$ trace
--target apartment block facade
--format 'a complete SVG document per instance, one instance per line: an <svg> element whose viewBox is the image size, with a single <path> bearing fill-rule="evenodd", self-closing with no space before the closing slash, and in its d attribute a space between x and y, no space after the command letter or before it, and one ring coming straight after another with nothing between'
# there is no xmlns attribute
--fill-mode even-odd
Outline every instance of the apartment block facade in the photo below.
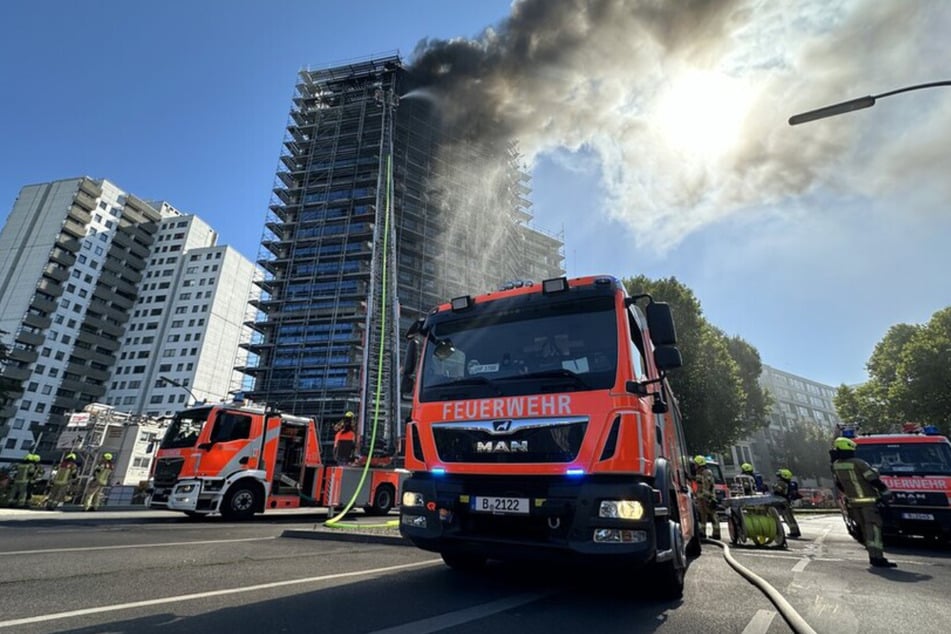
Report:
<svg viewBox="0 0 951 634"><path fill-rule="evenodd" d="M214 232L193 216L184 216L166 204L151 204L107 181L81 177L23 187L0 233L0 334L10 354L0 370L5 390L0 406L0 464L18 461L27 451L37 451L48 461L58 458L57 439L71 414L94 402L120 401L127 413L143 413L154 398L146 381L161 371L164 338L172 334L181 289L177 287L188 279L201 286L203 296L194 317L183 314L179 337L190 334L188 352L179 361L193 364L191 376L185 369L176 374L179 358L172 365L171 375L186 380L209 397L221 398L238 383L232 368L241 362L239 343L249 337L246 327L242 336L234 333L247 319L247 294L239 304L234 296L242 292L238 278L253 296L253 264L225 247L214 247ZM118 383L138 375L140 365L146 365L134 403L125 402L134 392L120 389ZM150 410L168 412L168 395L163 393L163 407ZM216 272L202 270L214 262L220 267ZM148 354L144 337L153 337ZM220 372L218 363L227 363L227 371ZM186 260L196 254L201 263ZM188 272L191 265L199 268L194 274ZM164 293L165 305L157 299Z"/></svg>
<svg viewBox="0 0 951 634"><path fill-rule="evenodd" d="M513 279L542 279L563 274L563 240L531 226L528 179L514 146L485 147L476 140L451 138L440 124L437 104L416 88L411 70L395 55L300 73L258 262L265 271L254 340L248 347L253 356L246 371L254 377L251 399L331 424L349 410L356 414L361 432L369 430L374 421L382 421L385 433L398 428L402 418L397 385L399 358L407 327L437 304L455 296L492 290Z"/></svg>

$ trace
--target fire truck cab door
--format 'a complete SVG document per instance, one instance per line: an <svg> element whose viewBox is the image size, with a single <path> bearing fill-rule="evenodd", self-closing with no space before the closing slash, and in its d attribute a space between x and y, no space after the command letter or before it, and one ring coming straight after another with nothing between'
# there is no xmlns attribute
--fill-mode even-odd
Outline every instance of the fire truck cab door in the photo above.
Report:
<svg viewBox="0 0 951 634"><path fill-rule="evenodd" d="M199 445L204 452L201 458L200 475L215 477L222 477L239 470L256 467L256 460L251 460L254 450L250 439L252 434L252 416L244 413L223 410L217 412L207 441Z"/></svg>

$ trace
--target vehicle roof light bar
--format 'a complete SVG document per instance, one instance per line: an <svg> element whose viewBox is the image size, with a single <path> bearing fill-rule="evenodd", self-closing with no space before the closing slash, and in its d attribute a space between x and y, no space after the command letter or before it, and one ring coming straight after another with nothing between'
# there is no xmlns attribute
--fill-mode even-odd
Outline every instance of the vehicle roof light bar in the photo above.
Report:
<svg viewBox="0 0 951 634"><path fill-rule="evenodd" d="M451 299L451 311L459 311L464 310L470 307L472 303L471 297L467 295L465 296L458 297Z"/></svg>
<svg viewBox="0 0 951 634"><path fill-rule="evenodd" d="M559 278L554 278L542 281L542 288L543 294L549 294L568 291L568 281L566 277L561 277Z"/></svg>

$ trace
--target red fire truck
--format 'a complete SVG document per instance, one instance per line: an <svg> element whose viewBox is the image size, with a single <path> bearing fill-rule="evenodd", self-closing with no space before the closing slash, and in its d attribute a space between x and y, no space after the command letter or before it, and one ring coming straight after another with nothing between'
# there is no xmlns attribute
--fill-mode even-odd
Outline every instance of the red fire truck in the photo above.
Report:
<svg viewBox="0 0 951 634"><path fill-rule="evenodd" d="M231 520L246 519L270 509L316 506L335 508L347 503L357 491L356 504L370 514L385 515L395 506L401 483L409 474L404 469L366 468L356 466L324 464L321 459L315 420L242 403L220 403L192 407L175 415L160 445L153 466L150 507L184 512L193 518L218 513Z"/></svg>
<svg viewBox="0 0 951 634"><path fill-rule="evenodd" d="M893 494L890 500L882 504L883 534L889 536L913 535L940 538L951 542L951 442L934 427L905 424L902 433L859 435L853 438L857 445L856 456L863 459L879 472L882 480ZM857 529L846 513L845 518L851 534L856 535Z"/></svg>
<svg viewBox="0 0 951 634"><path fill-rule="evenodd" d="M400 532L422 549L440 553L447 566L460 569L480 567L489 559L542 559L650 569L653 588L664 596L681 596L688 554L699 554L687 451L676 401L665 378L665 371L682 365L669 305L648 299L644 311L613 276L594 276L517 284L499 292L457 298L436 308L411 329L401 391L414 397L405 439L405 466L413 473L403 486Z"/></svg>

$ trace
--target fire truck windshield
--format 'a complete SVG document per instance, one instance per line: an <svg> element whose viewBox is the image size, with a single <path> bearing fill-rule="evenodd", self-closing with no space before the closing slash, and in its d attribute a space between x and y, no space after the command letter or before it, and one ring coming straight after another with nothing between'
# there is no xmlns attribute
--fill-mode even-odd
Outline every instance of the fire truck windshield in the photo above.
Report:
<svg viewBox="0 0 951 634"><path fill-rule="evenodd" d="M183 448L194 447L197 442L200 432L210 412L210 408L203 408L183 411L176 415L163 438L160 448L165 449Z"/></svg>
<svg viewBox="0 0 951 634"><path fill-rule="evenodd" d="M426 402L454 399L469 399L559 391L600 390L613 387L617 368L617 324L613 296L600 296L571 301L513 303L496 310L487 309L470 315L447 314L446 321L436 320L429 333L423 364L420 400Z"/></svg>
<svg viewBox="0 0 951 634"><path fill-rule="evenodd" d="M856 450L856 456L866 461L881 474L904 475L912 474L923 475L951 475L951 445L945 442L924 443L918 442L897 442L888 444L870 443L859 443Z"/></svg>

